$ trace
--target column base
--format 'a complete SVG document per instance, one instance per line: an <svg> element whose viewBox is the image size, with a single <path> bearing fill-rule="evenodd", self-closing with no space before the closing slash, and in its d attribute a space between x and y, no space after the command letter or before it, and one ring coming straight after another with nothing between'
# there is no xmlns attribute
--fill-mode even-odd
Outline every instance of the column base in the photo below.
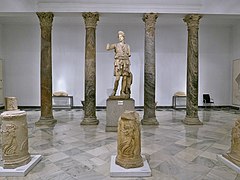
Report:
<svg viewBox="0 0 240 180"><path fill-rule="evenodd" d="M90 117L92 118L84 118L80 124L81 125L98 125L99 124L99 120L95 117Z"/></svg>
<svg viewBox="0 0 240 180"><path fill-rule="evenodd" d="M187 125L203 125L203 124L199 119L198 117L193 118L187 117L185 117L185 118L182 122Z"/></svg>
<svg viewBox="0 0 240 180"><path fill-rule="evenodd" d="M40 126L49 126L50 127L55 126L55 125L57 122L57 120L52 117L53 118L50 118L40 117L39 121L35 122L35 125L39 127Z"/></svg>
<svg viewBox="0 0 240 180"><path fill-rule="evenodd" d="M154 118L145 118L141 120L141 124L144 125L159 125L159 123L156 118L157 117L152 117Z"/></svg>

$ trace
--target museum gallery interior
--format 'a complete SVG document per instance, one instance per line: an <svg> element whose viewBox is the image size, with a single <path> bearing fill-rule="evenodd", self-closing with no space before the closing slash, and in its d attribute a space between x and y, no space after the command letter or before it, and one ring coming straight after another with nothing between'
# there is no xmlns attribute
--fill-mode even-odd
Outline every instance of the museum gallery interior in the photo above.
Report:
<svg viewBox="0 0 240 180"><path fill-rule="evenodd" d="M103 0L3 0L0 3L0 104L1 144L0 179L53 180L106 180L110 179L183 180L240 180L240 8L240 0L196 0L125 0L119 1Z"/></svg>

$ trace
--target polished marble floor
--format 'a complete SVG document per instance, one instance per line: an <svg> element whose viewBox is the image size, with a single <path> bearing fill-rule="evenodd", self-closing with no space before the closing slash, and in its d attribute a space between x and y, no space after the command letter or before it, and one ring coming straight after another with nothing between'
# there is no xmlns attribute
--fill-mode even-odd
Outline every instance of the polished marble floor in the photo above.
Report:
<svg viewBox="0 0 240 180"><path fill-rule="evenodd" d="M109 175L111 155L116 154L117 142L116 144L117 133L113 132L105 132L106 116L106 110L97 111L97 116L100 122L98 126L80 126L81 119L83 118L83 111L80 109L64 110L54 110L54 117L59 121L54 128L37 128L33 125L40 118L40 110L26 109L28 118L29 136L29 152L32 154L41 154L44 158L30 172L26 177L0 177L0 179L9 180L17 179L32 180L115 180L123 179L126 180L130 179L145 180L211 180L240 180L240 175L217 161L216 155L226 153L230 147L231 135L231 130L235 121L240 115L237 110L227 109L203 110L199 110L199 118L205 124L194 126L184 125L181 121L185 116L185 110L161 109L156 110L156 115L159 122L159 126L142 126L142 154L146 155L152 171L152 177L144 178L111 178ZM143 114L143 110L137 110L141 118Z"/></svg>

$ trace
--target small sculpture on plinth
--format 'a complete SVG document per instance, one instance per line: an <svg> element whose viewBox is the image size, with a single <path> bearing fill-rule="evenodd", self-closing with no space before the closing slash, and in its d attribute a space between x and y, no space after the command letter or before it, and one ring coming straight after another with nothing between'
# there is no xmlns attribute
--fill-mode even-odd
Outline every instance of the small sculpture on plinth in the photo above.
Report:
<svg viewBox="0 0 240 180"><path fill-rule="evenodd" d="M118 132L117 149L117 153L116 162L115 163L120 166L126 168L133 168L142 167L143 165L143 160L141 154L141 142L140 121L139 114L133 111L125 111L121 116L119 119L118 126Z"/></svg>
<svg viewBox="0 0 240 180"><path fill-rule="evenodd" d="M232 134L231 132L232 137L231 142L231 147L229 152L222 156L226 158L235 164L240 167L240 119L239 119L235 122L235 126L232 129Z"/></svg>
<svg viewBox="0 0 240 180"><path fill-rule="evenodd" d="M53 96L57 96L61 97L64 96L68 96L68 93L64 91L57 91L53 93Z"/></svg>
<svg viewBox="0 0 240 180"><path fill-rule="evenodd" d="M114 66L114 76L116 77L115 80L113 91L109 98L112 99L128 99L130 98L131 90L132 78L132 74L130 71L130 61L129 57L131 56L130 51L130 47L129 45L125 43L125 35L123 31L119 31L118 34L119 43L111 44L107 44L106 50L110 50L114 49L115 54L114 59L115 57ZM121 87L120 96L116 96L116 93L118 88L120 77L122 77L122 85Z"/></svg>
<svg viewBox="0 0 240 180"><path fill-rule="evenodd" d="M6 111L10 111L19 110L18 107L17 102L17 98L15 97L5 97L5 109Z"/></svg>

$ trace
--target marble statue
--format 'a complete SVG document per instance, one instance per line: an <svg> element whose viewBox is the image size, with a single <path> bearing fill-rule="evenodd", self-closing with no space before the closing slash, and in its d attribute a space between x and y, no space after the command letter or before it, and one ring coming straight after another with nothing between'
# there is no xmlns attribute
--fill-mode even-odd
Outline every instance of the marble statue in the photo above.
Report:
<svg viewBox="0 0 240 180"><path fill-rule="evenodd" d="M130 70L130 61L129 57L131 56L130 51L130 47L129 45L125 43L125 35L123 31L119 31L118 34L119 43L111 44L107 44L106 50L112 50L114 49L115 54L114 59L115 57L114 66L114 76L116 77L115 79L113 91L110 97L112 97L116 96L116 94L118 87L120 78L122 77L122 84L120 92L120 97L127 99L130 98L131 90L132 78L132 74Z"/></svg>
<svg viewBox="0 0 240 180"><path fill-rule="evenodd" d="M239 119L235 122L235 126L232 129L231 135L232 135L231 143L231 147L229 152L225 155L222 155L226 158L237 165L240 166L240 119Z"/></svg>
<svg viewBox="0 0 240 180"><path fill-rule="evenodd" d="M142 167L143 165L143 160L141 154L141 142L140 121L139 114L134 111L126 111L119 117L118 128L117 150L116 164L122 166L120 167L129 168L133 168Z"/></svg>

